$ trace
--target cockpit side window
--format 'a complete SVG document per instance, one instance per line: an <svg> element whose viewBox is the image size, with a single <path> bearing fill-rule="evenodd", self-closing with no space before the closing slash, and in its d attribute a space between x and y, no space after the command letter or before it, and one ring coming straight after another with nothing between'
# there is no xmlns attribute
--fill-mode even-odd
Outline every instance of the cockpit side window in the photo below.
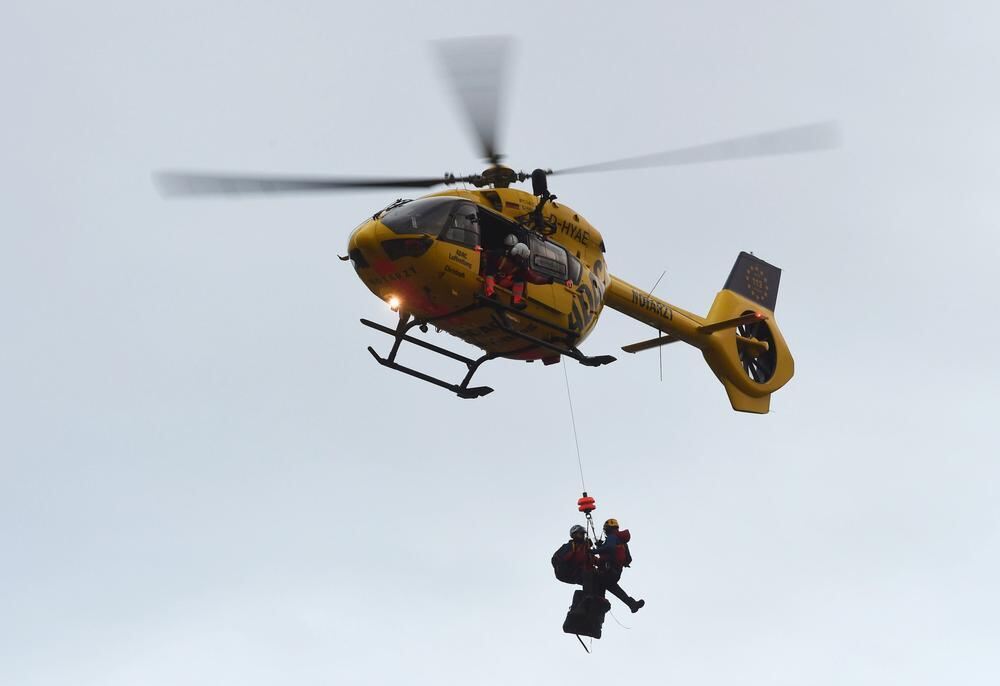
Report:
<svg viewBox="0 0 1000 686"><path fill-rule="evenodd" d="M439 236L442 240L473 248L479 245L480 234L479 219L476 204L461 201L454 204L444 227Z"/></svg>

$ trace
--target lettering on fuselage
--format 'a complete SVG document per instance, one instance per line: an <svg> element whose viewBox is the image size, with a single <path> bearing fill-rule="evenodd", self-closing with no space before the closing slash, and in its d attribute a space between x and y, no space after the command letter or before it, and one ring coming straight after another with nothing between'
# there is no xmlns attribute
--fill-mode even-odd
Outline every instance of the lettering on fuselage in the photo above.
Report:
<svg viewBox="0 0 1000 686"><path fill-rule="evenodd" d="M410 266L403 270L383 275L369 277L365 279L366 283L372 286L381 285L401 280L416 275L416 267Z"/></svg>
<svg viewBox="0 0 1000 686"><path fill-rule="evenodd" d="M546 223L551 226L555 226L558 232L568 236L585 246L589 246L590 236L588 231L584 230L576 223L569 221L560 219L553 213L546 217Z"/></svg>
<svg viewBox="0 0 1000 686"><path fill-rule="evenodd" d="M457 250L449 255L448 259L459 264L468 269L472 270L472 265L468 258L469 258L468 253L462 250Z"/></svg>
<svg viewBox="0 0 1000 686"><path fill-rule="evenodd" d="M606 286L603 280L603 273L604 267L601 261L597 260L590 271L589 278L590 283L581 282L577 287L573 300L572 309L569 316L568 327L571 331L584 332L596 318L603 306Z"/></svg>
<svg viewBox="0 0 1000 686"><path fill-rule="evenodd" d="M449 265L444 265L444 272L454 275L460 278L465 278L465 273L452 267Z"/></svg>
<svg viewBox="0 0 1000 686"><path fill-rule="evenodd" d="M662 318L668 320L672 320L672 310L663 303L651 297L632 289L632 302L647 310L653 312Z"/></svg>

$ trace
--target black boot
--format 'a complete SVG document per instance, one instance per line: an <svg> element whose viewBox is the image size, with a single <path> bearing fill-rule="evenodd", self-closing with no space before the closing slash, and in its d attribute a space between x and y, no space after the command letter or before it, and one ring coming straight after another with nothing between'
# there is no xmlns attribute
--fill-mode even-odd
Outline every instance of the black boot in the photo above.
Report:
<svg viewBox="0 0 1000 686"><path fill-rule="evenodd" d="M645 604L645 600L641 599L637 601L634 600L630 605L630 609L633 614L638 612Z"/></svg>

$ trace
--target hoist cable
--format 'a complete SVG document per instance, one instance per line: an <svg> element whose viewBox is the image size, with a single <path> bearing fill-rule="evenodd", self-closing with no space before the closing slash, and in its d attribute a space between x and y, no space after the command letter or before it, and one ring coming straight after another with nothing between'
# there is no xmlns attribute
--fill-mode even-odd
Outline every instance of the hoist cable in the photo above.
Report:
<svg viewBox="0 0 1000 686"><path fill-rule="evenodd" d="M569 383L565 360L563 358L562 363L563 368L567 394L576 449L581 480L582 490L586 492L583 468L575 417Z"/></svg>

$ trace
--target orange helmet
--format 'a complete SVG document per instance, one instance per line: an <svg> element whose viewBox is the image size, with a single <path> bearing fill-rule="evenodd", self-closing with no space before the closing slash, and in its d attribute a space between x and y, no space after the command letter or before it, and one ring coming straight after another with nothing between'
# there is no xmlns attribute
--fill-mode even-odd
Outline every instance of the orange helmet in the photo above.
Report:
<svg viewBox="0 0 1000 686"><path fill-rule="evenodd" d="M603 527L604 529L613 528L618 528L619 526L617 519L612 518L605 521Z"/></svg>

